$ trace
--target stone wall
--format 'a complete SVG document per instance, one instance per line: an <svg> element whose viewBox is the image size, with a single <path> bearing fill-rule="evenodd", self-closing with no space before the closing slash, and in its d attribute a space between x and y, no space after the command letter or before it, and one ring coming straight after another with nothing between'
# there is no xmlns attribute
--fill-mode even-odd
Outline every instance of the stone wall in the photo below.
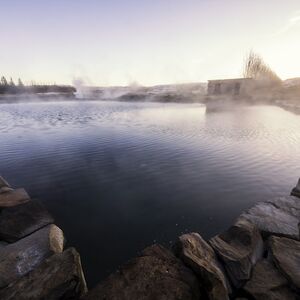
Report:
<svg viewBox="0 0 300 300"><path fill-rule="evenodd" d="M64 238L62 230L55 225L52 217L38 200L32 201L24 189L12 189L6 181L0 176L0 299L82 299L86 300L103 299L146 300L150 299L173 300L205 299L214 300L242 299L287 300L300 299L300 248L299 233L300 211L300 182L293 190L291 196L280 197L259 203L242 213L231 227L206 242L199 233L191 233L180 236L172 249L167 249L160 245L156 244L144 249L139 256L127 262L117 271L90 291L87 291L79 255L74 248L64 249Z"/></svg>

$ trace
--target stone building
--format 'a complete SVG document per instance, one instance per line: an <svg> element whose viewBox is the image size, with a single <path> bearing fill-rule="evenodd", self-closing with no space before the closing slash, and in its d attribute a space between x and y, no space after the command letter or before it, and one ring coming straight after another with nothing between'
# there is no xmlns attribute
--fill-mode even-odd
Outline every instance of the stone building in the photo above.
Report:
<svg viewBox="0 0 300 300"><path fill-rule="evenodd" d="M237 79L213 80L208 81L208 95L224 95L233 96L238 95L247 96L251 94L255 88L257 88L257 81L251 78L239 78Z"/></svg>

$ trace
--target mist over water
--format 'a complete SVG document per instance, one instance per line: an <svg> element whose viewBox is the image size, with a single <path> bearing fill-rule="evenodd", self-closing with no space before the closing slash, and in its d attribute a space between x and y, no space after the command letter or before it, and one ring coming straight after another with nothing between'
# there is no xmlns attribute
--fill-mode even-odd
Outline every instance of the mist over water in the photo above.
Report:
<svg viewBox="0 0 300 300"><path fill-rule="evenodd" d="M209 113L203 104L179 104L70 101L64 102L1 104L0 117L0 172L13 186L26 188L32 197L42 200L55 217L57 223L64 231L69 245L75 246L81 254L84 269L90 287L98 282L121 264L146 246L156 241L168 246L181 232L199 231L206 239L225 229L245 209L257 202L271 197L289 194L299 175L300 117L275 106L247 106Z"/></svg>

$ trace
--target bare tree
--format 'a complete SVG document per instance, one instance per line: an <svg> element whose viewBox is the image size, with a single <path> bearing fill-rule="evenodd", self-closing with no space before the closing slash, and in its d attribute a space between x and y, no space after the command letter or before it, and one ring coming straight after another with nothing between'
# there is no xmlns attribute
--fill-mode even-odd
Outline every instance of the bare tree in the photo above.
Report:
<svg viewBox="0 0 300 300"><path fill-rule="evenodd" d="M244 78L266 79L268 80L275 81L281 81L281 80L277 74L265 63L261 56L255 53L251 50L245 59L244 68L243 74Z"/></svg>

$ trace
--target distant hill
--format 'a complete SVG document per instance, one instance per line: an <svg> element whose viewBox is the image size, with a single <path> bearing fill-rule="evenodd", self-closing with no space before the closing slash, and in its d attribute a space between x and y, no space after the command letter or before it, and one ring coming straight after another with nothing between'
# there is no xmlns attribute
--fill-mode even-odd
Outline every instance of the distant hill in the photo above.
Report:
<svg viewBox="0 0 300 300"><path fill-rule="evenodd" d="M283 85L287 87L300 86L300 77L295 77L297 78L291 78L284 81L283 80Z"/></svg>
<svg viewBox="0 0 300 300"><path fill-rule="evenodd" d="M140 86L136 85L130 86L123 86L101 87L83 87L78 91L84 99L85 97L104 100L106 100L140 101L138 100L147 101L151 101L168 102L173 101L177 102L194 101L198 96L202 96L206 94L207 84L205 83L187 83L185 84L179 84L159 85L147 87L148 86Z"/></svg>

